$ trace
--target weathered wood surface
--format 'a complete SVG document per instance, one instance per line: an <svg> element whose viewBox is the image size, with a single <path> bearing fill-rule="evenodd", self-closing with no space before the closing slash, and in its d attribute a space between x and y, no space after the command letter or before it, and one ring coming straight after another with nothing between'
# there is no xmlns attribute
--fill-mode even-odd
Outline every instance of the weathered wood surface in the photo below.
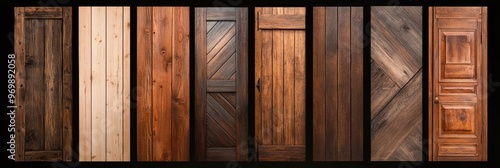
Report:
<svg viewBox="0 0 500 168"><path fill-rule="evenodd" d="M371 64L371 161L422 161L422 81L422 11L421 7L372 7L371 20L372 29L371 30L371 57L373 61Z"/></svg>

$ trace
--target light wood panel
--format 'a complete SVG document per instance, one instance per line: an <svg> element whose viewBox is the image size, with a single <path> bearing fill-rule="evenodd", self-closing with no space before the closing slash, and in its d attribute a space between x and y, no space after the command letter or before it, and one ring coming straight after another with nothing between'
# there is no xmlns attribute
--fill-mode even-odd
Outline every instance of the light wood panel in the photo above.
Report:
<svg viewBox="0 0 500 168"><path fill-rule="evenodd" d="M70 161L72 157L71 149L72 141L72 84L71 31L71 19L72 11L70 7L65 8L57 7L15 7L15 49L17 69L16 77L18 81L16 85L17 91L16 96L17 114L16 121L17 125L16 140L16 161Z"/></svg>
<svg viewBox="0 0 500 168"><path fill-rule="evenodd" d="M314 16L313 27L314 31L313 40L313 68L313 141L313 161L363 161L363 43L363 18L363 11L362 7L315 7L313 12Z"/></svg>
<svg viewBox="0 0 500 168"><path fill-rule="evenodd" d="M80 87L79 91L80 97L80 161L130 161L130 110L129 106L130 98L130 69L130 40L130 17L124 15L129 15L130 7L79 7L79 36L80 42L79 49Z"/></svg>
<svg viewBox="0 0 500 168"><path fill-rule="evenodd" d="M371 20L371 56L372 60L371 67L371 161L422 161L422 69L422 11L421 7L372 7Z"/></svg>
<svg viewBox="0 0 500 168"><path fill-rule="evenodd" d="M189 18L189 7L138 7L138 28L137 32L138 42L138 76L137 80L138 88L138 116L137 120L138 144L138 161L189 161L189 104L190 100L189 93Z"/></svg>

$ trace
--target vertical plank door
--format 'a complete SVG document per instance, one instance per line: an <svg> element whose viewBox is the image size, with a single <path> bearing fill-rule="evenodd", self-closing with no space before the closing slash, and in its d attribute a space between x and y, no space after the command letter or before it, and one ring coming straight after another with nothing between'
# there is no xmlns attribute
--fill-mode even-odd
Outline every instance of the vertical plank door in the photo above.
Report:
<svg viewBox="0 0 500 168"><path fill-rule="evenodd" d="M430 32L429 43L429 97L429 136L431 140L429 146L429 160L436 161L487 161L487 155L487 42L487 7L431 7L429 11Z"/></svg>
<svg viewBox="0 0 500 168"><path fill-rule="evenodd" d="M248 109L248 79L247 36L248 32L247 19L247 8L195 8L195 21L196 61L195 86L196 94L195 101L196 105L195 118L196 161L226 161L235 160L244 161L248 159L248 130L247 125Z"/></svg>
<svg viewBox="0 0 500 168"><path fill-rule="evenodd" d="M313 12L314 18L313 24L314 40L313 46L313 103L313 161L363 161L363 32L363 7L315 7Z"/></svg>
<svg viewBox="0 0 500 168"><path fill-rule="evenodd" d="M130 161L130 41L130 7L79 7L79 14L79 106L79 161Z"/></svg>
<svg viewBox="0 0 500 168"><path fill-rule="evenodd" d="M17 81L16 88L17 122L16 141L16 161L71 161L72 157L72 101L72 30L72 7L15 7L15 50L17 70L16 77Z"/></svg>
<svg viewBox="0 0 500 168"><path fill-rule="evenodd" d="M391 6L371 7L371 119L371 161L422 161L422 83L422 7L404 6L393 7Z"/></svg>
<svg viewBox="0 0 500 168"><path fill-rule="evenodd" d="M137 42L137 69L138 73L137 78L137 101L138 105L137 116L137 151L138 161L189 161L189 87L189 7L138 7L137 13L138 17Z"/></svg>
<svg viewBox="0 0 500 168"><path fill-rule="evenodd" d="M255 122L257 157L258 161L305 161L305 49L305 17L306 9L302 7L267 7L261 8L259 7L255 9L255 54L255 104Z"/></svg>

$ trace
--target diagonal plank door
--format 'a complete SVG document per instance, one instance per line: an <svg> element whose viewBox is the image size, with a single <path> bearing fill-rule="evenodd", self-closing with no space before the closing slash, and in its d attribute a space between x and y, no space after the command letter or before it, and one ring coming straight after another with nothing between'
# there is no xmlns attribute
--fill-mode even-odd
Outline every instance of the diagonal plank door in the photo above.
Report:
<svg viewBox="0 0 500 168"><path fill-rule="evenodd" d="M198 161L212 161L247 160L248 156L247 151L247 136L248 132L247 127L247 77L247 40L246 36L247 32L247 10L243 8L196 8L196 103L196 156Z"/></svg>
<svg viewBox="0 0 500 168"><path fill-rule="evenodd" d="M256 8L255 38L256 56L255 68L256 78L255 84L256 102L255 112L256 122L256 140L258 161L305 161L305 8L289 8L277 7L275 8Z"/></svg>

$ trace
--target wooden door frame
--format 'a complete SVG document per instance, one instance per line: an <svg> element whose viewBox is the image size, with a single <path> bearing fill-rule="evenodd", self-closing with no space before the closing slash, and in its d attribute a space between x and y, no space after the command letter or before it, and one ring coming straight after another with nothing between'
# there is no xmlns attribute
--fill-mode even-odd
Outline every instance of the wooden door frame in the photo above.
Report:
<svg viewBox="0 0 500 168"><path fill-rule="evenodd" d="M25 122L26 113L24 108L25 96L25 76L26 53L25 46L26 44L24 20L27 19L61 19L62 21L62 72L62 107L61 107L63 115L62 120L63 124L62 133L62 161L71 161L72 157L72 114L73 110L72 79L72 7L15 7L15 21L14 32L16 60L18 65L16 75L17 81L16 86L17 90L16 94L17 116L15 120L18 125L16 132L16 161L25 161L25 143L25 134L26 120Z"/></svg>
<svg viewBox="0 0 500 168"><path fill-rule="evenodd" d="M488 55L487 49L488 43L487 34L487 7L481 7L481 29L480 40L481 48L477 48L477 53L481 60L476 63L481 65L480 73L479 75L481 78L477 80L478 84L478 89L481 94L481 98L478 98L478 103L481 107L481 117L482 121L480 121L480 129L482 144L481 148L482 153L480 153L482 160L486 162L488 151L487 144L488 140L487 119L488 112L487 103L488 91L487 93L488 85L487 87L488 79L487 75L488 67ZM435 24L435 7L429 7L429 18L428 51L429 71L428 76L428 122L429 129L428 138L429 139L428 148L429 161L435 161L434 156L435 155L434 150L436 148L434 145L434 120L434 111L439 110L434 105L435 90L436 84L434 80L435 75L434 70L438 63L439 62L434 61L435 56L438 56L438 52L434 49L440 47L434 41L439 35L436 31L437 28Z"/></svg>

